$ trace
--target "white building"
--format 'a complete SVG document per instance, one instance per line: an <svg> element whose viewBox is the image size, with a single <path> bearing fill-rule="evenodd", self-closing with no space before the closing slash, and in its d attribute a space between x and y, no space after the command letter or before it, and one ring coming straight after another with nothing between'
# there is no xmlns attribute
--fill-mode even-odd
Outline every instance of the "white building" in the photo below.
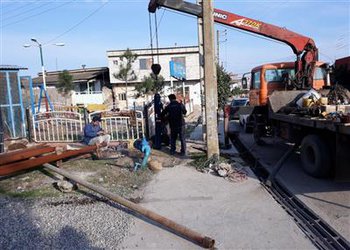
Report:
<svg viewBox="0 0 350 250"><path fill-rule="evenodd" d="M142 106L145 101L150 101L143 98L135 98L136 96L135 85L141 83L144 77L150 75L152 62L160 64L162 69L161 70L160 75L164 77L166 84L161 94L163 98L172 93L176 94L179 98L183 98L185 95L186 104L188 107L201 104L201 98L199 64L199 50L198 46L191 46L187 47L177 47L153 49L133 49L132 52L138 56L132 67L136 74L137 78L136 80L128 83L127 90L124 82L115 78L114 74L118 73L120 63L123 63L120 58L126 50L115 50L107 51L108 63L110 77L110 81L113 86L117 102L118 107L122 109L126 107L126 91L128 96L128 103L130 109L134 104ZM184 81L178 80L170 76L170 69L169 65L170 61L180 62L185 68L186 79Z"/></svg>
<svg viewBox="0 0 350 250"><path fill-rule="evenodd" d="M57 103L55 102L71 105L82 105L86 106L92 104L96 104L111 103L111 90L106 87L110 85L109 80L109 75L107 67L98 67L96 68L84 68L80 69L68 70L68 72L72 77L72 81L75 88L68 95L64 96L57 91L57 87L59 80L59 74L63 71L58 71L46 72L46 77L47 91L50 98L52 102ZM35 87L34 92L37 100L39 98L39 94L40 90L37 86L43 82L42 75L43 74L39 73L39 77L33 78L33 83Z"/></svg>

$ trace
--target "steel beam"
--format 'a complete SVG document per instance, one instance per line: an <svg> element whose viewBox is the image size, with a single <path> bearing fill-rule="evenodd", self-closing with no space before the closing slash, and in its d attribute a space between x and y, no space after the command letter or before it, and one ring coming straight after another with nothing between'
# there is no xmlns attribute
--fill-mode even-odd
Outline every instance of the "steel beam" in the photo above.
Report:
<svg viewBox="0 0 350 250"><path fill-rule="evenodd" d="M92 146L87 146L81 149L77 150L72 150L66 151L58 155L57 154L53 154L45 156L43 156L33 159L26 160L18 162L0 166L0 176L3 176L15 173L16 172L33 168L43 165L43 164L57 161L74 156L91 152L95 151L98 147L94 145Z"/></svg>
<svg viewBox="0 0 350 250"><path fill-rule="evenodd" d="M25 149L2 154L0 154L0 165L4 165L10 163L27 159L47 153L53 152L55 151L55 147L51 147L43 145L38 146Z"/></svg>

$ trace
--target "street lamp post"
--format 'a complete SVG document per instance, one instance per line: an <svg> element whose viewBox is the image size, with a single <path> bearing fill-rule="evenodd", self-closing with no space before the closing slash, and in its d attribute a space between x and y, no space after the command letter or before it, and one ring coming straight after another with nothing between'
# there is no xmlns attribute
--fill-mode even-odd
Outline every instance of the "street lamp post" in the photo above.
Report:
<svg viewBox="0 0 350 250"><path fill-rule="evenodd" d="M42 44L38 42L38 40L34 38L31 38L31 41L35 43L36 43L39 48L41 64L42 71L43 85L44 90L46 90L46 77L44 65L43 55ZM56 43L52 45L59 46L63 46L66 44L62 43ZM31 46L30 44L25 44L24 47L27 48Z"/></svg>
<svg viewBox="0 0 350 250"><path fill-rule="evenodd" d="M43 52L42 47L43 45L36 40L38 39L32 38L31 37L31 41L35 43L36 43L39 48L40 54L41 65L42 71L43 85L44 95L43 97L45 101L46 111L48 111L48 104L46 88L46 76L45 72L43 56ZM62 43L56 43L52 45L60 46L64 46L66 44ZM31 47L31 45L29 44L25 44L24 47L27 48ZM40 90L40 97L41 99L41 94L42 92Z"/></svg>
<svg viewBox="0 0 350 250"><path fill-rule="evenodd" d="M40 53L41 65L42 70L43 84L44 90L46 90L46 77L45 73L44 64L42 50L42 44L37 41L37 40L33 38L30 40L38 44L39 49Z"/></svg>

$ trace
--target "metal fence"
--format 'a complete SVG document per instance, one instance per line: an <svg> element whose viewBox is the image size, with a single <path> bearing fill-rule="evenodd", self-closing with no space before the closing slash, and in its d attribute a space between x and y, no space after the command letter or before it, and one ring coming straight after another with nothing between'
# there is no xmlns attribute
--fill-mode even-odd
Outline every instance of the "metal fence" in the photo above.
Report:
<svg viewBox="0 0 350 250"><path fill-rule="evenodd" d="M34 141L39 142L80 142L83 138L83 129L87 122L91 121L92 117L96 115L100 116L102 121L101 126L105 131L107 133L111 135L111 141L126 141L138 139L144 137L144 121L143 114L141 111L128 110L124 111L115 112L109 111L97 111L89 114L85 121L84 115L76 111L56 111L42 112L34 114L31 114L31 128Z"/></svg>
<svg viewBox="0 0 350 250"><path fill-rule="evenodd" d="M34 141L39 142L80 142L83 138L83 127L84 125L81 113L76 112L62 111L52 111L50 112L45 112L39 113L32 115L32 127L33 131Z"/></svg>
<svg viewBox="0 0 350 250"><path fill-rule="evenodd" d="M92 117L97 115L101 117L102 123L101 125L105 132L111 135L111 141L122 141L133 140L141 138L144 136L144 123L143 114L141 111L129 110L125 110L123 111L114 112L112 111L96 111L89 114L89 120L91 121Z"/></svg>

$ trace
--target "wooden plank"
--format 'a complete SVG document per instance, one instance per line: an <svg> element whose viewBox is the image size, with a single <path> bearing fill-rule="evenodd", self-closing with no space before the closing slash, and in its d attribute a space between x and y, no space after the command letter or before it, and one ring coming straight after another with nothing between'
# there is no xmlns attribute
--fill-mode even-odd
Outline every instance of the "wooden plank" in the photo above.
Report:
<svg viewBox="0 0 350 250"><path fill-rule="evenodd" d="M87 146L78 150L71 150L63 152L59 155L55 154L51 154L49 155L43 156L33 159L26 160L5 165L0 166L0 176L4 176L7 175L12 174L19 171L28 169L40 166L45 163L55 162L56 161L74 156L91 152L95 151L98 147L94 145L92 146Z"/></svg>

